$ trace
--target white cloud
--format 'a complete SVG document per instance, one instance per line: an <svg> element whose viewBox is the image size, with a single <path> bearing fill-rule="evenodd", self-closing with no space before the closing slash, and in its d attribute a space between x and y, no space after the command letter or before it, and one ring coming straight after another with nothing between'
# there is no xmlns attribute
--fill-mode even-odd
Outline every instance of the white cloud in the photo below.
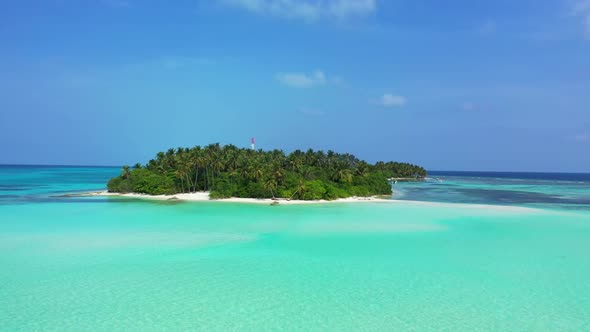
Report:
<svg viewBox="0 0 590 332"><path fill-rule="evenodd" d="M390 94L385 94L379 99L378 104L384 107L400 107L404 106L407 102L407 98L403 96Z"/></svg>
<svg viewBox="0 0 590 332"><path fill-rule="evenodd" d="M298 88L309 88L315 86L323 85L327 84L327 80L326 76L323 72L318 70L310 74L302 73L281 73L277 74L277 78L282 84L293 87Z"/></svg>
<svg viewBox="0 0 590 332"><path fill-rule="evenodd" d="M336 17L341 18L346 18L350 16L361 16L368 15L372 13L376 10L376 4L375 0L339 0L337 1L329 1L329 13Z"/></svg>
<svg viewBox="0 0 590 332"><path fill-rule="evenodd" d="M329 18L344 19L356 16L365 16L373 13L376 9L376 0L220 0L237 8L241 8L254 13L292 19L301 19L308 22L316 21L323 18Z"/></svg>
<svg viewBox="0 0 590 332"><path fill-rule="evenodd" d="M577 0L573 5L571 10L571 14L577 17L581 17L584 31L585 38L590 39L590 0Z"/></svg>

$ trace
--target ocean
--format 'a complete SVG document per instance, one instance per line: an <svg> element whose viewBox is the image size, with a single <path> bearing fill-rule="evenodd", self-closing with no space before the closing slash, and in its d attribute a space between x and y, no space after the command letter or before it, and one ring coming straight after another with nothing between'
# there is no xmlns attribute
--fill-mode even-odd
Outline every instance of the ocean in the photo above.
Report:
<svg viewBox="0 0 590 332"><path fill-rule="evenodd" d="M107 330L194 330L217 331L239 330L420 331L590 331L590 174L455 172L431 172L426 182L395 183L392 203L375 202L277 206L216 202L153 201L112 197L70 197L65 194L105 189L106 180L119 173L118 167L0 166L0 331L63 330L86 331Z"/></svg>

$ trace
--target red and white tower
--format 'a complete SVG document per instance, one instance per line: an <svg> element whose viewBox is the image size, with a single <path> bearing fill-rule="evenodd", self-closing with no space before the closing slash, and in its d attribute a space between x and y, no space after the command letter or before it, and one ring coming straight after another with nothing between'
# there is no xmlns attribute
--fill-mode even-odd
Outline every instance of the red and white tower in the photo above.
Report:
<svg viewBox="0 0 590 332"><path fill-rule="evenodd" d="M251 149L254 150L255 150L255 139L253 136L251 139Z"/></svg>

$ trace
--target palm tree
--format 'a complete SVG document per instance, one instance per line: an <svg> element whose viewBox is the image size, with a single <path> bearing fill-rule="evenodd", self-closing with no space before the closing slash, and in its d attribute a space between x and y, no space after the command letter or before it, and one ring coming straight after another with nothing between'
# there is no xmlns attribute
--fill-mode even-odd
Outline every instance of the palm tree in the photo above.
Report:
<svg viewBox="0 0 590 332"><path fill-rule="evenodd" d="M156 156L156 162L160 165L162 165L164 163L166 156L164 153L165 152L158 152Z"/></svg>
<svg viewBox="0 0 590 332"><path fill-rule="evenodd" d="M296 197L302 198L307 195L306 181L320 181L347 191L353 189L348 184L367 186L371 194L383 192L387 186L370 181L356 181L363 177L378 175L386 178L395 176L406 177L425 177L427 172L422 168L414 164L391 162L378 162L374 166L347 153L340 154L328 149L327 154L320 150L315 151L310 149L305 152L296 150L287 155L281 150L264 151L262 150L254 151L232 145L222 146L218 143L201 147L169 149L165 152L160 152L144 166L146 171L134 172L126 165L121 172L122 179L129 179L131 175L140 177L156 174L166 191L189 192L200 190L227 190L222 188L215 188L219 178L229 178L231 186L237 186L240 191L246 194L267 196L267 191L274 198L279 193L292 192L291 198ZM261 186L265 188L262 194L256 189L249 194L249 190ZM142 164L136 164L133 170L142 168ZM170 188L169 178L173 180L173 188Z"/></svg>
<svg viewBox="0 0 590 332"><path fill-rule="evenodd" d="M200 150L200 146L196 146L191 149L190 150L189 155L190 155L189 159L193 169L194 169L195 175L192 191L195 192L197 191L197 187L199 171L199 164L198 162Z"/></svg>
<svg viewBox="0 0 590 332"><path fill-rule="evenodd" d="M277 183L276 182L272 177L268 177L264 183L264 187L265 189L270 191L272 198L275 199L275 196L274 191L275 191L277 187Z"/></svg>
<svg viewBox="0 0 590 332"><path fill-rule="evenodd" d="M355 170L356 174L362 177L364 177L368 175L369 171L369 164L364 161L360 161L357 165Z"/></svg>
<svg viewBox="0 0 590 332"><path fill-rule="evenodd" d="M180 179L181 183L181 192L184 193L184 181L183 179L185 175L184 169L183 168L179 168L175 171L175 175Z"/></svg>
<svg viewBox="0 0 590 332"><path fill-rule="evenodd" d="M353 178L352 174L351 174L350 170L346 169L340 169L336 170L332 177L334 181L336 181L346 183L351 183Z"/></svg>
<svg viewBox="0 0 590 332"><path fill-rule="evenodd" d="M334 151L332 150L328 150L327 153L326 158L328 166L329 169L332 165L332 163L336 155Z"/></svg>
<svg viewBox="0 0 590 332"><path fill-rule="evenodd" d="M253 175L256 180L260 180L265 175L264 170L260 164L258 164L253 167Z"/></svg>
<svg viewBox="0 0 590 332"><path fill-rule="evenodd" d="M283 166L277 166L274 171L273 174L274 178L277 183L282 184L283 182L284 177L285 173L284 174L285 170L281 167Z"/></svg>
<svg viewBox="0 0 590 332"><path fill-rule="evenodd" d="M317 166L319 167L323 167L324 164L326 159L326 155L323 150L318 150L316 154Z"/></svg>
<svg viewBox="0 0 590 332"><path fill-rule="evenodd" d="M312 179L314 171L314 168L310 166L304 165L306 166L303 166L300 172L300 173L305 179L310 180Z"/></svg>
<svg viewBox="0 0 590 332"><path fill-rule="evenodd" d="M293 199L293 197L297 194L300 196L298 197L303 197L303 195L306 190L305 182L303 180L299 180L295 191L290 197L289 199Z"/></svg>
<svg viewBox="0 0 590 332"><path fill-rule="evenodd" d="M121 177L123 177L125 179L129 179L130 175L131 175L130 168L128 165L124 165L122 168Z"/></svg>
<svg viewBox="0 0 590 332"><path fill-rule="evenodd" d="M300 170L303 164L302 160L299 158L294 156L290 156L287 163L288 165L288 169L292 171L296 172Z"/></svg>

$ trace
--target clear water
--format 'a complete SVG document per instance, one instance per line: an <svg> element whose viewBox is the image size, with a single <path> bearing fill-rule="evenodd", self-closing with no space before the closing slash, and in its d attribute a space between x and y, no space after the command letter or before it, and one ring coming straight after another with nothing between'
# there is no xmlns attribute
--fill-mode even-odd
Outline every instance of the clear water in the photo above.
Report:
<svg viewBox="0 0 590 332"><path fill-rule="evenodd" d="M101 189L105 179L119 172L117 168L0 167L0 331L38 330L259 330L443 331L590 331L590 210L586 203L590 187L585 181L528 179L516 184L509 178L445 175L443 181L396 185L396 194L413 201L400 202L291 206L268 206L203 202L154 202L115 198L77 198L57 197L66 192ZM564 201L522 200L522 192L568 198ZM447 182L449 195L438 184ZM476 188L478 195L462 190ZM498 196L498 188L507 193Z"/></svg>
<svg viewBox="0 0 590 332"><path fill-rule="evenodd" d="M468 203L506 205L515 205L546 208L548 207L568 209L590 209L590 174L552 173L507 173L485 172L430 172L430 177L423 182L399 182L394 185L394 198L404 200L414 200L438 202Z"/></svg>

